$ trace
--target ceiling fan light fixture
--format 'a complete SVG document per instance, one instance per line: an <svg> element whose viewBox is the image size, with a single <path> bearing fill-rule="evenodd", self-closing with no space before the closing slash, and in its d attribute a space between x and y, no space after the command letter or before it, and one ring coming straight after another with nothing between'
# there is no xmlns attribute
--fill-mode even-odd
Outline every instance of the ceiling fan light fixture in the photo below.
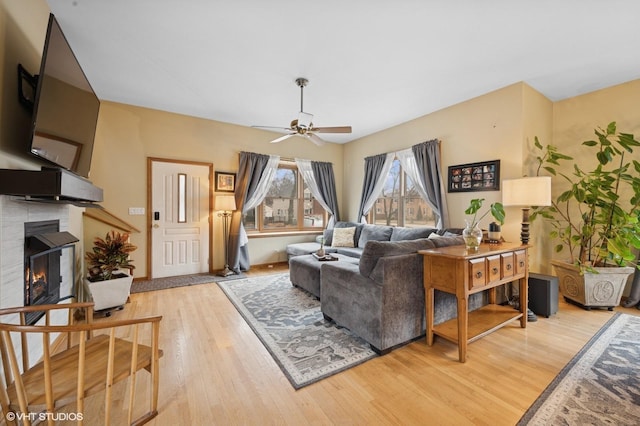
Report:
<svg viewBox="0 0 640 426"><path fill-rule="evenodd" d="M297 125L300 127L309 129L312 125L313 114L310 114L302 111L299 113Z"/></svg>
<svg viewBox="0 0 640 426"><path fill-rule="evenodd" d="M271 130L290 132L290 133L271 141L271 143L277 143L296 135L304 137L310 140L315 144L319 146L324 145L326 142L314 133L351 133L352 130L350 126L318 127L313 127L312 119L314 115L304 112L303 101L303 89L308 83L307 78L297 78L295 81L300 88L300 111L297 119L292 120L289 128L276 127L270 126L251 126L257 128L261 128Z"/></svg>

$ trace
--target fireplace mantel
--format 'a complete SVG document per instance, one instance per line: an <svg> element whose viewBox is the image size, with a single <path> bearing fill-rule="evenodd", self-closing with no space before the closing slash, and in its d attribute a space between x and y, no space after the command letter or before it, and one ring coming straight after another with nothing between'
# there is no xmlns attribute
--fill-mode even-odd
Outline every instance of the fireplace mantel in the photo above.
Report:
<svg viewBox="0 0 640 426"><path fill-rule="evenodd" d="M103 201L103 190L84 178L66 170L57 168L42 168L42 170L26 170L0 169L0 194L25 197L27 201L35 201L69 203L84 206L86 202L91 203Z"/></svg>

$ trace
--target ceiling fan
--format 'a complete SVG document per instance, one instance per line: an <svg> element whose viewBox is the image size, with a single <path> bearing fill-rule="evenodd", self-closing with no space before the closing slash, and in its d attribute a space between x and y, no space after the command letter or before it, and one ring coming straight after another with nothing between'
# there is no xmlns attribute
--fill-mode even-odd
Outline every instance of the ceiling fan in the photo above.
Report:
<svg viewBox="0 0 640 426"><path fill-rule="evenodd" d="M269 143L277 143L294 136L301 136L310 140L318 146L324 145L325 141L315 134L318 133L351 133L352 129L351 126L325 127L314 127L312 121L314 115L304 112L303 106L303 91L308 82L307 78L298 78L294 81L300 88L300 111L297 119L292 120L289 128L266 126L253 126L251 127L273 130L289 132L289 133L273 140Z"/></svg>

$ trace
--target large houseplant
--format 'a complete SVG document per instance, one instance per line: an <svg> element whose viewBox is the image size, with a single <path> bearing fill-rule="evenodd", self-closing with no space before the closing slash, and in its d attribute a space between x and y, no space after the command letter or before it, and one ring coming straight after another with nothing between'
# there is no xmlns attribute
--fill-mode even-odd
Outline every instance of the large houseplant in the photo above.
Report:
<svg viewBox="0 0 640 426"><path fill-rule="evenodd" d="M132 271L135 267L128 255L138 248L129 242L129 234L110 230L104 238L96 237L91 251L87 252L85 256L88 270L87 284L93 300L96 311L122 306L128 298L133 277L125 272L125 268Z"/></svg>
<svg viewBox="0 0 640 426"><path fill-rule="evenodd" d="M551 261L558 273L562 292L565 298L586 307L606 307L611 308L619 303L628 276L633 272L636 261L634 250L640 248L640 163L632 157L635 148L640 146L632 134L618 132L613 121L605 129L595 128L596 139L582 142L583 150L593 150L596 162L592 170L584 170L586 165L574 163L571 167L571 172L563 172L558 170L562 163L574 159L560 152L552 144L543 147L536 136L534 145L538 151L538 174L543 170L563 178L568 184L568 188L553 201L551 206L534 208L532 220L539 215L551 223L551 237L560 241L555 247L556 252L568 251L569 258L568 262ZM615 267L621 273L612 275Z"/></svg>

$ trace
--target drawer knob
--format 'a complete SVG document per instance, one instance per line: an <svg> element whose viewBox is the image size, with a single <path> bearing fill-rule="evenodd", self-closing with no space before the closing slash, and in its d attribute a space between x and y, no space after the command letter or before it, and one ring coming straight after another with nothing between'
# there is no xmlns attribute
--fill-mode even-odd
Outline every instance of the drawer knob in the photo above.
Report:
<svg viewBox="0 0 640 426"><path fill-rule="evenodd" d="M498 273L498 269L497 267L493 267L492 270L492 274L496 274Z"/></svg>
<svg viewBox="0 0 640 426"><path fill-rule="evenodd" d="M480 271L476 272L476 278L482 278L482 273L483 272Z"/></svg>
<svg viewBox="0 0 640 426"><path fill-rule="evenodd" d="M520 261L519 264L520 267L524 267L525 264L524 261Z"/></svg>
<svg viewBox="0 0 640 426"><path fill-rule="evenodd" d="M512 269L512 265L511 264L507 264L506 267L507 270L511 270Z"/></svg>

